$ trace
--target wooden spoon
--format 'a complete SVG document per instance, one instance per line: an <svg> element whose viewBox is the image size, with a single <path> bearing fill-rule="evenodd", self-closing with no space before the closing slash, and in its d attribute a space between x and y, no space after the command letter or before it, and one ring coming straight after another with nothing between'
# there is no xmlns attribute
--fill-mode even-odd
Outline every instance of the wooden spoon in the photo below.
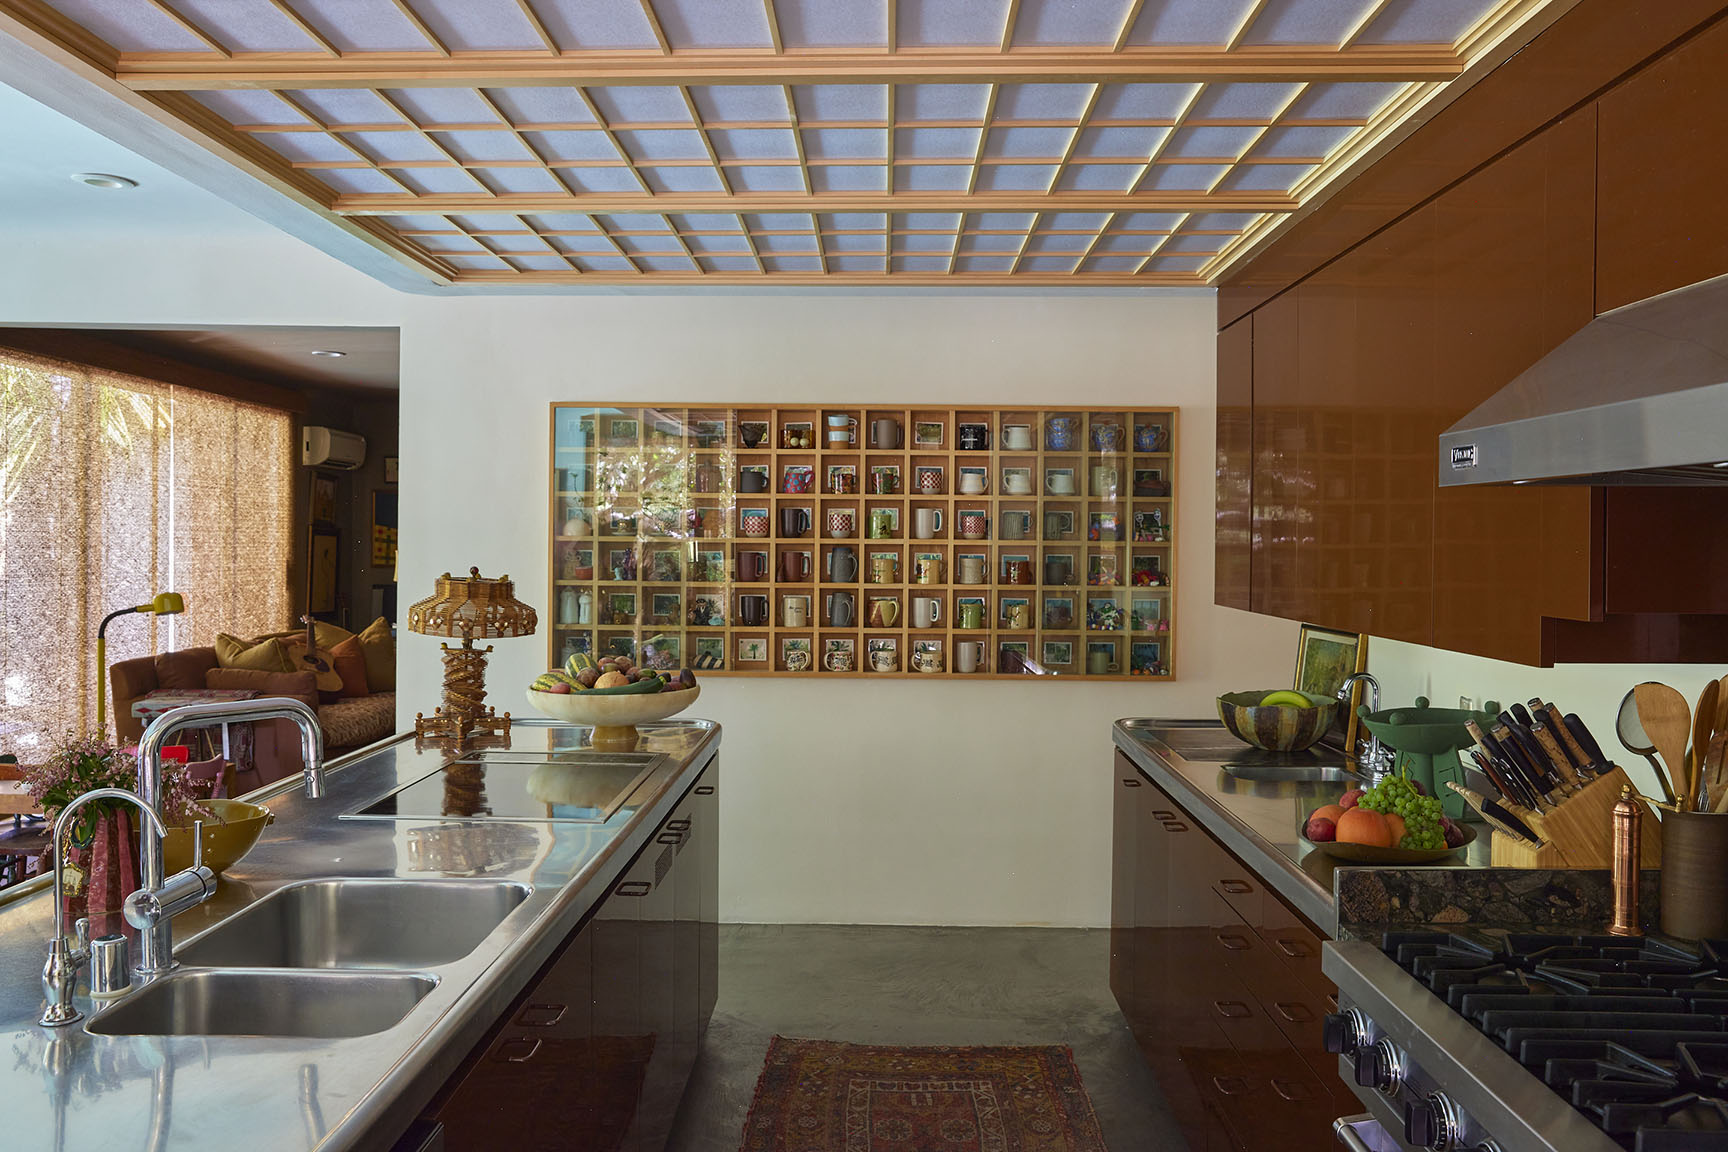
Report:
<svg viewBox="0 0 1728 1152"><path fill-rule="evenodd" d="M1695 799L1699 810L1709 811L1709 804L1707 794L1712 782L1704 771L1707 752L1712 738L1720 688L1717 680L1713 679L1706 684L1699 697L1692 722L1690 760L1691 771L1697 792Z"/></svg>
<svg viewBox="0 0 1728 1152"><path fill-rule="evenodd" d="M1634 691L1639 721L1660 756L1666 764L1675 794L1675 802L1683 811L1690 809L1695 793L1686 754L1691 725L1691 710L1681 693L1669 686L1654 681L1637 684Z"/></svg>

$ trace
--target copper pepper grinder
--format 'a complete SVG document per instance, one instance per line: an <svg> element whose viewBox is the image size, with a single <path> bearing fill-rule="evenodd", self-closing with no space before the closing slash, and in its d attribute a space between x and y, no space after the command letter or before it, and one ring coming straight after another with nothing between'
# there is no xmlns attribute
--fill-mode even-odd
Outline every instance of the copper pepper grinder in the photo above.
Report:
<svg viewBox="0 0 1728 1152"><path fill-rule="evenodd" d="M1641 806L1633 797L1630 787L1622 785L1620 798L1612 809L1613 846L1612 865L1613 916L1609 932L1618 936L1641 936L1639 897L1641 858Z"/></svg>

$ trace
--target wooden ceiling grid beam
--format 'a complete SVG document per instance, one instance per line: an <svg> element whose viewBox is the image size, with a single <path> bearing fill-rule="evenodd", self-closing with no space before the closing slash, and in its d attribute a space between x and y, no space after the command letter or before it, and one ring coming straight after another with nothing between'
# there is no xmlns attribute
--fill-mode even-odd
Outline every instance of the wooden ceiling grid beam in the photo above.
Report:
<svg viewBox="0 0 1728 1152"><path fill-rule="evenodd" d="M476 89L476 95L485 105L508 129L523 149L534 158L538 165L546 169L554 180L564 189L574 194L576 191L558 170L551 165L545 155L528 137L525 132L510 124L508 118L489 93L483 89ZM435 130L429 127L422 130L428 133Z"/></svg>
<svg viewBox="0 0 1728 1152"><path fill-rule="evenodd" d="M392 4L441 57L451 58L450 50L425 22L406 0L391 0Z"/></svg>
<svg viewBox="0 0 1728 1152"><path fill-rule="evenodd" d="M783 42L774 0L762 0L764 11L773 51L777 54L783 52Z"/></svg>
<svg viewBox="0 0 1728 1152"><path fill-rule="evenodd" d="M0 16L16 24L19 29L42 39L74 57L81 64L111 77L118 70L121 54L117 48L41 0L0 0Z"/></svg>
<svg viewBox="0 0 1728 1152"><path fill-rule="evenodd" d="M575 212L722 213L821 212L825 213L876 212L1131 212L1228 212L1293 211L1298 205L1290 196L1249 191L1212 193L1154 191L1140 194L1069 192L1046 195L1023 193L984 193L969 197L956 193L904 192L897 193L841 192L810 196L794 193L750 193L730 197L704 193L623 194L599 193L565 196L530 193L502 193L485 198L444 194L366 194L338 196L330 207L344 215L448 214L455 212Z"/></svg>
<svg viewBox="0 0 1728 1152"><path fill-rule="evenodd" d="M885 53L894 54L899 48L898 31L898 11L897 0L885 0L884 13L885 20L884 37Z"/></svg>
<svg viewBox="0 0 1728 1152"><path fill-rule="evenodd" d="M1192 214L1184 213L1168 234L1154 242L1146 254L1133 270L1131 276L1137 279L1141 277L1152 261L1173 236L1177 234ZM1203 283L1203 279L1196 272L1195 277Z"/></svg>
<svg viewBox="0 0 1728 1152"><path fill-rule="evenodd" d="M895 85L890 84L886 86L886 114L887 126L885 134L884 191L890 195L897 191L894 173L894 164L896 149L896 130L897 93Z"/></svg>
<svg viewBox="0 0 1728 1152"><path fill-rule="evenodd" d="M1232 51L1239 47L1245 37L1268 3L1268 0L1253 0L1248 10L1238 24L1224 45L1225 52Z"/></svg>
<svg viewBox="0 0 1728 1152"><path fill-rule="evenodd" d="M1502 0L1498 7L1486 13L1452 45L1455 56L1467 64L1547 4L1550 0Z"/></svg>
<svg viewBox="0 0 1728 1152"><path fill-rule="evenodd" d="M781 85L781 90L787 109L803 192L807 195L813 194L813 186L810 178L809 161L802 135L794 94L790 85ZM765 0L771 4L773 0Z"/></svg>
<svg viewBox="0 0 1728 1152"><path fill-rule="evenodd" d="M549 252L563 260L573 272L580 274L581 270L569 254L562 251L538 228L524 216L513 216L532 236L540 241ZM471 233L477 240L480 235L498 236L502 233L487 231L478 231ZM509 233L509 235L519 235L522 233ZM530 254L522 252L523 257Z"/></svg>
<svg viewBox="0 0 1728 1152"><path fill-rule="evenodd" d="M540 159L416 160L288 161L295 170L391 169L396 170L459 168L467 170L540 169L555 173L559 170L592 170L633 167L639 170L716 167L722 171L727 168L805 168L836 167L881 166L881 161L846 157L799 159L795 157L738 158L719 160L706 157L663 158L642 160ZM899 157L892 163L895 168L939 167L964 167L974 163L972 156L947 157ZM1239 162L1234 156L1213 157L1160 157L1154 163L1166 166L1210 166L1227 168ZM1065 163L1061 157L1001 157L984 161L995 166L1053 167ZM1324 157L1266 157L1251 160L1255 165L1313 167L1321 163ZM1138 167L1146 164L1143 156L1089 157L1082 163L1101 166ZM1045 194L1058 194L1050 187Z"/></svg>
<svg viewBox="0 0 1728 1152"><path fill-rule="evenodd" d="M1206 188L1206 192L1212 193L1244 162L1255 164L1288 164L1294 162L1312 166L1318 162L1310 158L1270 157L1251 161L1247 160L1251 152L1278 124L1283 114L1291 108L1309 88L1309 84L1299 84L1273 114L1269 123L1253 132L1238 153Z"/></svg>
<svg viewBox="0 0 1728 1152"><path fill-rule="evenodd" d="M381 90L374 93L377 98L409 124L414 126L421 139L442 155L452 165L460 170L488 196L496 196L497 192L444 145L437 137L420 126L398 100ZM561 186L568 187L560 181Z"/></svg>
<svg viewBox="0 0 1728 1152"><path fill-rule="evenodd" d="M679 85L677 91L686 108L705 153L707 162L714 171L723 191L729 195L734 194L735 190L725 172L725 168L715 150L699 111L687 87ZM640 161L643 167L653 167L658 165L651 161ZM734 163L738 166L748 166L750 162L740 161ZM806 176L805 184L809 184Z"/></svg>
<svg viewBox="0 0 1728 1152"><path fill-rule="evenodd" d="M760 286L765 283L795 287L833 287L838 285L887 286L964 284L981 287L1075 287L1076 279L1068 273L1019 273L1011 279L998 272L963 272L947 275L937 271L891 272L772 272L761 275L740 272L680 273L654 273L651 279L656 283L714 286ZM1205 287L1205 281L1189 273L1164 272L1136 276L1120 273L1086 273L1078 279L1083 284L1105 287L1145 288L1150 287ZM563 273L532 271L519 273L475 272L457 274L459 284L556 285L578 283L573 276ZM642 285L645 276L591 271L583 274L580 283L587 285Z"/></svg>
<svg viewBox="0 0 1728 1152"><path fill-rule="evenodd" d="M1000 91L999 85L991 84L988 88L985 108L983 114L982 121L978 126L978 136L970 163L967 182L965 191L969 196L975 192L989 133L993 124L994 114Z"/></svg>
<svg viewBox="0 0 1728 1152"><path fill-rule="evenodd" d="M606 223L596 216L590 217L595 227L595 233L609 245L615 254L627 263L637 278L643 275L643 270L633 257L627 252L623 248L613 236Z"/></svg>
<svg viewBox="0 0 1728 1152"><path fill-rule="evenodd" d="M605 130L590 122L527 122L464 122L424 124L424 130L438 132L599 132ZM887 121L804 121L795 116L785 121L706 121L709 130L791 130L799 132L833 129L883 130ZM365 133L404 132L417 130L399 122L379 123L330 124L327 129L301 124L238 124L229 126L235 131L248 134L299 133L324 131ZM1103 128L1169 128L1177 123L1174 117L1130 119L1093 118L1088 126ZM1280 121L1283 127L1365 127L1369 118L1314 118L1292 117ZM1270 122L1265 118L1235 117L1231 118L1189 118L1187 127L1263 127ZM1072 126L1072 119L996 119L991 127L1064 128ZM617 129L635 131L687 131L691 124L681 121L646 121L614 124ZM974 119L917 120L918 128L977 128L981 121ZM790 95L790 86L780 86Z"/></svg>
<svg viewBox="0 0 1728 1152"><path fill-rule="evenodd" d="M1073 127L1066 145L1059 159L1055 160L1055 167L1045 189L1046 194L1054 193L1061 178L1096 106L1102 92L1103 86L1094 84L1077 122Z"/></svg>
<svg viewBox="0 0 1728 1152"><path fill-rule="evenodd" d="M521 13L549 53L556 56L560 50L558 45L545 26L541 17L534 7L532 0L515 0Z"/></svg>
<svg viewBox="0 0 1728 1152"><path fill-rule="evenodd" d="M1393 0L1371 0L1338 44L1340 50L1348 49L1357 42L1370 26L1389 5Z"/></svg>
<svg viewBox="0 0 1728 1152"><path fill-rule="evenodd" d="M573 90L597 125L604 131L607 141L621 159L625 161L629 171L643 194L652 195L651 190L636 167L633 159L585 89L576 86Z"/></svg>
<svg viewBox="0 0 1728 1152"><path fill-rule="evenodd" d="M1021 49L1002 52L879 52L803 50L777 53L767 50L648 52L563 51L551 59L543 52L465 52L454 54L350 52L336 59L313 53L257 53L219 62L200 54L120 53L115 68L116 80L135 90L197 90L559 86L797 84L1046 82L1377 81L1447 80L1460 74L1465 62L1448 47L1424 46L1279 47L1125 49L1121 51Z"/></svg>
<svg viewBox="0 0 1728 1152"><path fill-rule="evenodd" d="M1112 45L1111 51L1119 53L1123 50L1143 7L1145 0L1131 0L1125 12Z"/></svg>
<svg viewBox="0 0 1728 1152"><path fill-rule="evenodd" d="M737 237L746 231L756 238L787 236L838 236L881 235L880 229L842 229L838 228L792 229L747 228L742 224L736 229L682 228L679 232L688 238ZM405 228L397 230L398 236L429 237L464 235L505 237L531 235L529 231L521 229L474 227L465 232L455 229ZM935 229L890 228L893 236L955 235L964 238L983 236L1020 236L1026 229L987 229L962 226L957 232L952 228ZM594 231L587 229L534 228L524 222L526 228L533 228L532 235L557 238L592 236ZM1121 229L1114 230L1113 235L1157 237L1173 234L1173 229ZM612 229L612 236L626 238L663 235L666 229ZM1047 229L1040 233L1046 236L1094 236L1100 229ZM1225 229L1186 229L1183 235L1236 236L1241 230ZM1108 232L1110 221L1105 221L1104 230ZM1112 221L1117 213L1107 213Z"/></svg>
<svg viewBox="0 0 1728 1152"><path fill-rule="evenodd" d="M1205 84L1196 84L1177 114L1175 121L1167 132L1152 148L1145 159L1141 170L1127 186L1127 194L1136 195L1140 185L1181 130L1187 117L1197 103L1205 88Z"/></svg>
<svg viewBox="0 0 1728 1152"><path fill-rule="evenodd" d="M652 33L662 55L670 55L672 50L651 0L638 0L640 8L650 27Z"/></svg>
<svg viewBox="0 0 1728 1152"><path fill-rule="evenodd" d="M232 60L233 54L229 48L195 22L178 11L164 0L144 0L149 6L167 18L225 60Z"/></svg>
<svg viewBox="0 0 1728 1152"><path fill-rule="evenodd" d="M415 191L389 171L378 167L378 162L353 142L343 136L332 133L328 136L361 161L366 167L375 171L402 190L405 195L418 195ZM279 91L271 93L275 98L312 123L322 125L322 119L292 93ZM295 171L293 164L276 155L277 167L291 172ZM183 100L194 103L191 98L180 94L172 94ZM211 119L219 119L214 113L210 113ZM162 94L153 98L158 99L170 94ZM325 186L327 197L332 190Z"/></svg>
<svg viewBox="0 0 1728 1152"><path fill-rule="evenodd" d="M1109 229L1117 214L1112 212L1103 221L1079 256L1069 274L1074 275L1078 274L1086 263L1094 249Z"/></svg>
<svg viewBox="0 0 1728 1152"><path fill-rule="evenodd" d="M1020 0L1010 0L1005 13L1000 41L1000 52L1005 54L1010 51L1017 23L1020 5Z"/></svg>
<svg viewBox="0 0 1728 1152"><path fill-rule="evenodd" d="M1015 251L1007 273L1011 277L1017 272L1031 238L1038 231L1038 227L1042 219L1042 213L1035 213L1019 245Z"/></svg>
<svg viewBox="0 0 1728 1152"><path fill-rule="evenodd" d="M328 55L334 58L340 58L342 54L339 48L304 17L283 0L267 0L271 7L291 23L316 44Z"/></svg>

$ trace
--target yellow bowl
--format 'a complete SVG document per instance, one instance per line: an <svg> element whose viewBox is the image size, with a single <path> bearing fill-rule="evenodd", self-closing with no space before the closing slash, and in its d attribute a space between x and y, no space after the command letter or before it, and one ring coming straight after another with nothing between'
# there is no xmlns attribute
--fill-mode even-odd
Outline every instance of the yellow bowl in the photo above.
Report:
<svg viewBox="0 0 1728 1152"><path fill-rule="evenodd" d="M222 823L206 820L203 829L203 863L218 875L236 863L251 850L267 825L273 822L273 814L265 807L231 799L215 799L202 802L220 817ZM163 844L165 871L171 874L191 866L193 862L193 828L189 825L169 827Z"/></svg>

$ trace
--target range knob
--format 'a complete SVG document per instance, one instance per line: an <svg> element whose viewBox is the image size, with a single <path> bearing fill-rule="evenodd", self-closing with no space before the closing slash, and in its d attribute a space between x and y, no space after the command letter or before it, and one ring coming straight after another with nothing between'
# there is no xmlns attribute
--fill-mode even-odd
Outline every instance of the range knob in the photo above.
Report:
<svg viewBox="0 0 1728 1152"><path fill-rule="evenodd" d="M1463 1129L1462 1114L1448 1096L1441 1092L1436 1092L1421 1100L1406 1101L1404 1112L1404 1141L1418 1147L1442 1152L1459 1147Z"/></svg>
<svg viewBox="0 0 1728 1152"><path fill-rule="evenodd" d="M1368 1020L1359 1010L1350 1009L1345 1011L1327 1014L1323 1019L1323 1047L1326 1052L1343 1055L1353 1055L1366 1041L1368 1033Z"/></svg>
<svg viewBox="0 0 1728 1152"><path fill-rule="evenodd" d="M1388 1097L1396 1096L1403 1081L1403 1063L1401 1055L1389 1040L1382 1038L1370 1046L1358 1048L1354 1055L1354 1080L1357 1085L1376 1089Z"/></svg>

